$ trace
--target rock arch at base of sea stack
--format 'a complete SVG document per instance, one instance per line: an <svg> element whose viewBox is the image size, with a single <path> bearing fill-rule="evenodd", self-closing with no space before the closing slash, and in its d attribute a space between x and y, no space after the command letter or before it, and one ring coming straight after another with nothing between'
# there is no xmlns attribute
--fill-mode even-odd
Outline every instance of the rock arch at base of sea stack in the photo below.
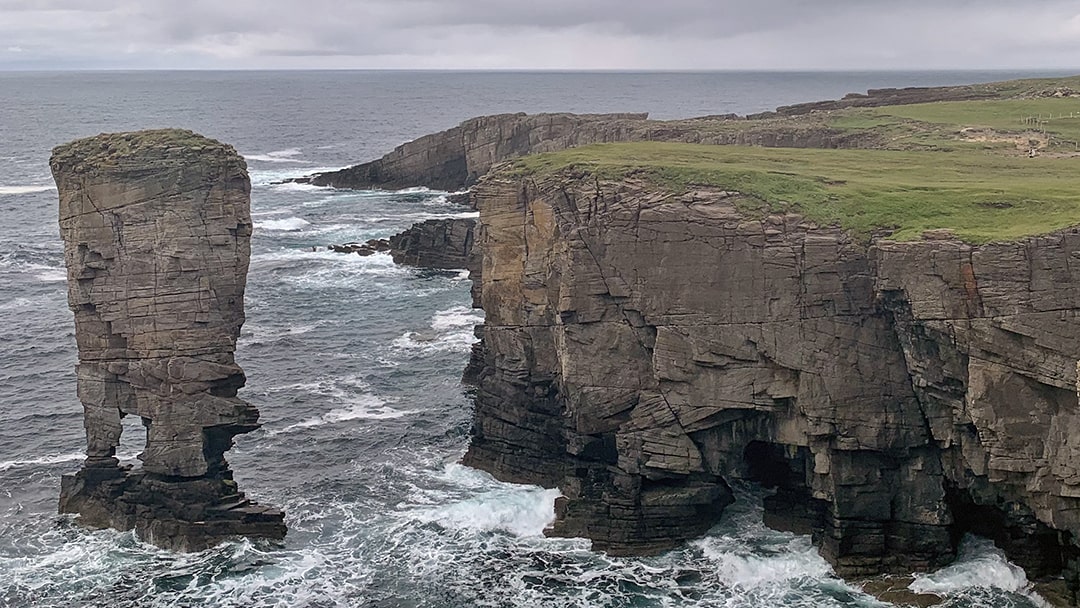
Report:
<svg viewBox="0 0 1080 608"><path fill-rule="evenodd" d="M200 550L237 535L282 539L286 530L282 511L251 502L239 491L224 457L235 435L258 429L258 409L236 396L246 377L233 358L244 315L243 300L250 255L250 184L244 160L232 147L184 130L156 130L94 136L56 147L50 162L59 193L59 223L65 246L69 305L74 313L78 351L78 395L84 409L88 456L80 472L62 478L59 511L76 514L84 525L135 531L143 539L168 549ZM147 432L141 467L122 466L115 454L126 416L140 417Z"/></svg>

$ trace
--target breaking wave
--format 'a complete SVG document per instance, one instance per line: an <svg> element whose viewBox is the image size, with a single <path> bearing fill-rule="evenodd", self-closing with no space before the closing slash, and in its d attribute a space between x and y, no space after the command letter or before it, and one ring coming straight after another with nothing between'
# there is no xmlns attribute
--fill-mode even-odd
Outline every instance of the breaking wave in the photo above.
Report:
<svg viewBox="0 0 1080 608"><path fill-rule="evenodd" d="M478 339L474 336L474 327L484 322L483 312L464 306L457 306L438 312L431 318L429 330L407 332L392 342L393 346L399 349L414 352L421 355L441 351L467 353Z"/></svg>
<svg viewBox="0 0 1080 608"><path fill-rule="evenodd" d="M39 466L44 466L74 462L86 459L86 454L82 452L72 452L74 453L54 454L22 460L14 460L0 461L0 471L5 471L16 468Z"/></svg>
<svg viewBox="0 0 1080 608"><path fill-rule="evenodd" d="M939 595L961 601L966 605L976 607L996 608L1004 605L999 592L1006 592L1028 600L1036 606L1050 608L1049 604L1035 593L1023 569L1009 562L1002 551L990 540L969 535L964 538L960 545L957 561L951 565L929 574L918 574L909 587L913 592ZM1020 605L1014 602L1008 605Z"/></svg>
<svg viewBox="0 0 1080 608"><path fill-rule="evenodd" d="M302 154L301 149L291 148L289 149L274 151L263 154L243 154L244 158L249 161L256 161L272 163L288 163L309 164L311 162L296 158Z"/></svg>
<svg viewBox="0 0 1080 608"><path fill-rule="evenodd" d="M57 188L53 185L30 185L16 186L0 186L0 195L16 195L27 194L51 191Z"/></svg>
<svg viewBox="0 0 1080 608"><path fill-rule="evenodd" d="M294 216L286 218L260 221L254 224L256 228L266 230L289 231L299 231L310 225L309 221Z"/></svg>

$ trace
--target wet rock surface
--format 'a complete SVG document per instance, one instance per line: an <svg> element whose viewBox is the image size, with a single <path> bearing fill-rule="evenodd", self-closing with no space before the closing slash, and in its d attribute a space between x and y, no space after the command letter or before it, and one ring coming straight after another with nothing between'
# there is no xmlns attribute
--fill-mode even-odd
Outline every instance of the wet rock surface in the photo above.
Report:
<svg viewBox="0 0 1080 608"><path fill-rule="evenodd" d="M479 276L480 268L479 250L474 248L476 220L471 218L431 219L415 224L403 232L389 238L391 255L397 263L415 266L440 269L467 269Z"/></svg>
<svg viewBox="0 0 1080 608"><path fill-rule="evenodd" d="M224 456L235 435L258 429L258 409L236 396L246 379L233 355L244 316L243 299L250 254L250 184L243 159L231 147L184 130L159 130L96 136L56 147L50 163L60 197L60 227L68 272L69 304L74 314L79 357L78 394L84 409L88 456L80 472L63 477L59 511L77 514L84 525L135 531L143 539L169 549L200 550L233 536L284 537L283 512L248 500L238 489ZM116 453L125 416L139 416L147 433L140 467L133 470L119 463Z"/></svg>
<svg viewBox="0 0 1080 608"><path fill-rule="evenodd" d="M483 342L474 352L469 372L478 387L473 441L464 462L507 480L562 488L553 534L591 537L595 548L617 554L652 554L704 533L731 500L730 479L753 480L777 490L766 502L766 521L773 527L809 533L841 576L856 577L929 570L949 563L964 532L988 535L1033 577L1062 573L1075 592L1080 467L1076 365L1080 355L1080 277L1075 258L1080 236L1075 229L1004 244L968 245L943 234L917 242L865 241L790 213L749 218L737 211L740 194L708 189L676 195L632 178L608 182L571 171L530 180L496 172L474 187L482 265Z"/></svg>

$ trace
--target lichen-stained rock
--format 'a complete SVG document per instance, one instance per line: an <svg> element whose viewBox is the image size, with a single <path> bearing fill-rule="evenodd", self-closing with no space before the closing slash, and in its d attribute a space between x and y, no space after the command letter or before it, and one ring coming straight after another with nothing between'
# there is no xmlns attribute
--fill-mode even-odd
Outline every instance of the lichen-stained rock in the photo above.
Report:
<svg viewBox="0 0 1080 608"><path fill-rule="evenodd" d="M282 512L247 501L237 488L224 457L235 435L257 429L258 410L236 396L246 377L232 356L244 317L243 299L250 254L250 185L244 161L231 147L181 129L100 135L59 146L54 150L50 165L60 194L59 220L68 272L68 300L74 314L79 355L78 396L84 407L88 458L79 474L63 477L60 512L77 513L86 525L136 530L142 537L165 548L200 549L237 534L281 538L285 531ZM147 433L139 469L121 468L115 456L124 416L140 416Z"/></svg>
<svg viewBox="0 0 1080 608"><path fill-rule="evenodd" d="M591 537L596 548L616 553L653 553L705 532L730 500L728 481L747 478L778 489L765 503L767 524L813 534L822 552L845 577L930 569L952 561L960 534L970 531L990 535L1033 574L1057 573L1076 552L1068 539L1080 536L1080 408L1077 403L1076 367L1080 354L1079 234L1074 230L1014 243L971 246L941 234L916 243L869 242L791 214L748 217L739 194L710 188L678 194L633 177L605 181L575 169L535 177L497 171L474 187L483 271L481 301L486 317L481 360L471 363L479 386L473 440L464 461L507 480L561 487L553 534Z"/></svg>

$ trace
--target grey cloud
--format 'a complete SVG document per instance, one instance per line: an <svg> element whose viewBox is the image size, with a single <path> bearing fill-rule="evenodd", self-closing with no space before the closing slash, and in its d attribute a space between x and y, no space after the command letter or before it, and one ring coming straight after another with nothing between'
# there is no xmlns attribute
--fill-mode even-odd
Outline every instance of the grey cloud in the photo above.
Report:
<svg viewBox="0 0 1080 608"><path fill-rule="evenodd" d="M1037 0L1023 3L1001 0L669 0L195 0L0 0L0 68L20 62L67 64L77 60L115 67L169 66L174 67L370 67L695 68L1023 67L1020 62L1037 63L1029 67L1080 66L1080 0Z"/></svg>

